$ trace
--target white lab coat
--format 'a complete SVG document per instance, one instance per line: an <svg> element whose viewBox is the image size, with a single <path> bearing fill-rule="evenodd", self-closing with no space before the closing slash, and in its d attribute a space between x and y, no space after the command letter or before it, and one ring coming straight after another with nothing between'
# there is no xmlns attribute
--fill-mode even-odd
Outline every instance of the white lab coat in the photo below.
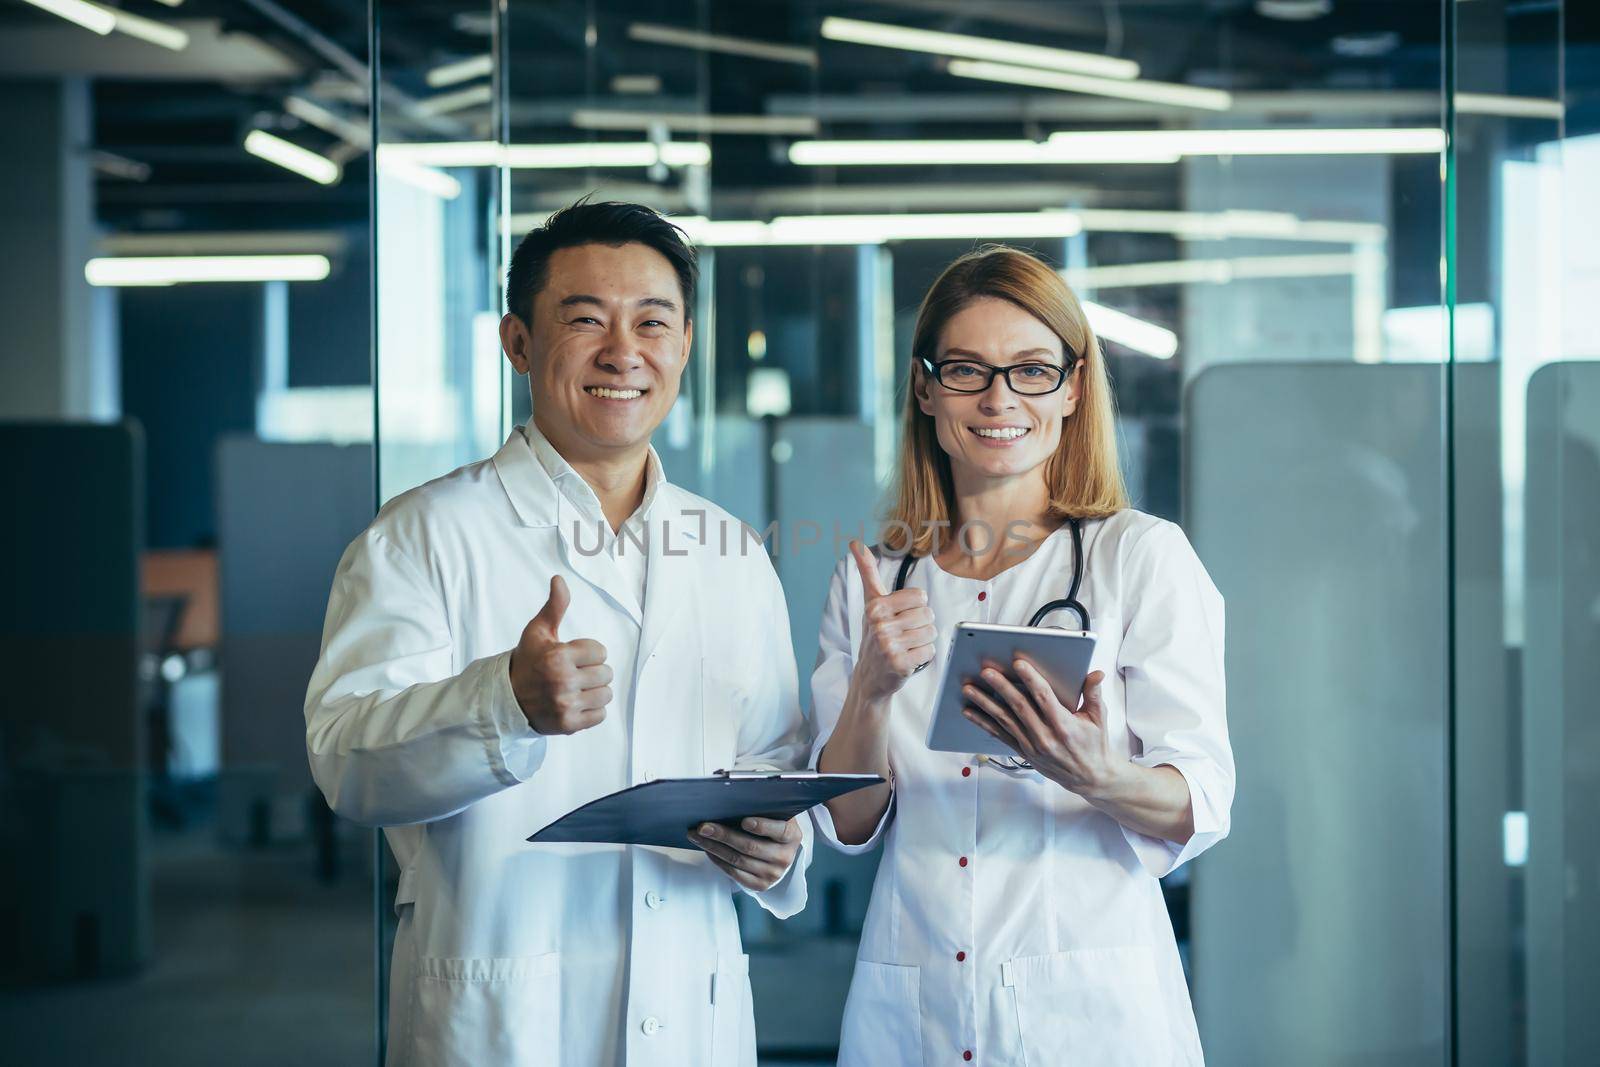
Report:
<svg viewBox="0 0 1600 1067"><path fill-rule="evenodd" d="M715 505L660 482L648 517L649 555L643 612L615 559L597 551L598 533L534 454L538 431L518 427L492 459L467 466L392 500L340 561L305 710L312 774L336 812L359 823L383 826L400 868L389 1027L389 1064L597 1067L619 1064L754 1065L754 1031L747 967L731 900L738 887L696 849L527 844L527 835L586 801L655 777L702 775L733 766L797 767L804 761L809 734L801 717L784 597L762 545L740 539L738 523ZM572 597L558 636L599 640L615 673L613 701L602 724L570 736L542 737L530 729L509 688L508 658L526 623L547 601L551 575L564 575ZM800 857L778 886L754 897L783 918L805 906L810 827Z"/></svg>
<svg viewBox="0 0 1600 1067"><path fill-rule="evenodd" d="M930 559L919 560L907 585L927 589L939 632L936 661L910 679L891 704L890 745L896 794L871 840L855 847L840 844L825 806L812 811L828 843L849 854L884 844L843 1022L840 1065L882 1067L960 1063L1062 1067L1152 1067L1203 1062L1193 1014L1158 879L1226 835L1235 779L1224 714L1223 602L1177 525L1127 509L1108 519L1084 522L1085 573L1079 594L1099 638L1091 666L1106 673L1102 696L1114 745L1142 766L1176 766L1190 785L1196 832L1184 848L1132 832L1034 771L1015 778L978 757L930 751L925 740L937 683L954 628L962 620L1024 625L1043 602L1066 596L1074 558L1070 530L1062 526L1029 558L987 582L951 576ZM819 661L812 680L817 734L812 764L836 726L862 636L863 591L855 563L847 557L835 572L821 627ZM891 589L899 560L879 558L883 587ZM1044 622L1077 628L1076 616L1065 612Z"/></svg>

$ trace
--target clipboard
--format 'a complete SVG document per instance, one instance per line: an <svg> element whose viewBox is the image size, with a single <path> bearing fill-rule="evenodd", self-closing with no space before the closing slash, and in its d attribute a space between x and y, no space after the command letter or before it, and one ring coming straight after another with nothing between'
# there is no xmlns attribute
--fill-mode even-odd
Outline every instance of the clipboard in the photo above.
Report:
<svg viewBox="0 0 1600 1067"><path fill-rule="evenodd" d="M707 821L736 826L740 819L752 816L788 820L814 806L841 795L886 781L874 774L825 774L814 771L720 771L708 777L663 779L647 782L598 798L566 814L527 838L529 843L606 843L648 845L692 849L686 836L691 828Z"/></svg>

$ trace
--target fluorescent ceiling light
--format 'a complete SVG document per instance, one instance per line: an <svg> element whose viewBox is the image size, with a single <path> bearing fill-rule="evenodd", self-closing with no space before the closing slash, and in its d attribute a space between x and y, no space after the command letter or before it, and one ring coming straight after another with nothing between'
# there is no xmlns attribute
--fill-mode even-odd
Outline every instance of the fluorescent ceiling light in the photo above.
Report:
<svg viewBox="0 0 1600 1067"><path fill-rule="evenodd" d="M1153 163L1174 163L1180 156L1158 145L1132 143L1101 149L1018 140L818 140L793 142L789 148L789 162L804 166L993 165Z"/></svg>
<svg viewBox="0 0 1600 1067"><path fill-rule="evenodd" d="M1093 290L1195 284L1224 284L1246 279L1353 276L1357 268L1358 256L1348 253L1309 255L1272 255L1220 258L1203 258L1109 265L1065 270L1062 275L1074 289Z"/></svg>
<svg viewBox="0 0 1600 1067"><path fill-rule="evenodd" d="M565 144L502 145L491 141L392 144L383 146L387 154L419 165L441 167L486 167L503 166L513 169L575 169L613 167L649 167L660 163L677 167L706 165L710 159L710 146L700 142L612 142Z"/></svg>
<svg viewBox="0 0 1600 1067"><path fill-rule="evenodd" d="M157 1L168 7L175 8L180 7L185 0L159 0Z"/></svg>
<svg viewBox="0 0 1600 1067"><path fill-rule="evenodd" d="M331 268L329 260L320 255L148 257L98 258L88 260L84 274L90 284L98 286L162 286L186 283L213 282L318 281L327 278Z"/></svg>
<svg viewBox="0 0 1600 1067"><path fill-rule="evenodd" d="M815 117L807 116L703 114L691 112L662 112L658 111L584 108L572 112L571 123L575 128L601 130L647 130L658 126L668 130L707 134L752 134L803 136L815 135L819 124Z"/></svg>
<svg viewBox="0 0 1600 1067"><path fill-rule="evenodd" d="M446 200L454 200L460 196L462 189L460 181L441 170L421 165L401 157L393 157L387 150L388 146L380 145L377 154L377 166L380 174L407 184Z"/></svg>
<svg viewBox="0 0 1600 1067"><path fill-rule="evenodd" d="M1125 80L1073 73L1035 69L986 61L955 59L948 64L948 73L960 77L1179 106L1226 112L1232 105L1232 95L1223 90L1144 80Z"/></svg>
<svg viewBox="0 0 1600 1067"><path fill-rule="evenodd" d="M1098 336L1159 359L1170 359L1177 353L1178 339L1173 331L1095 302L1086 300L1081 302L1090 325Z"/></svg>
<svg viewBox="0 0 1600 1067"><path fill-rule="evenodd" d="M108 35L116 26L116 16L107 9L79 0L24 0L29 4L101 35Z"/></svg>
<svg viewBox="0 0 1600 1067"><path fill-rule="evenodd" d="M137 161L103 150L95 150L90 153L91 164L97 172L109 176L131 181L144 182L150 178L152 169L149 164Z"/></svg>
<svg viewBox="0 0 1600 1067"><path fill-rule="evenodd" d="M769 246L871 245L908 240L1070 237L1083 230L1077 215L1064 210L1033 212L886 214L780 216L769 222L742 220L710 220L696 216L672 218L695 243L704 247Z"/></svg>
<svg viewBox="0 0 1600 1067"><path fill-rule="evenodd" d="M631 23L628 28L628 36L631 40L782 62L812 67L817 66L817 55L814 49L796 46L790 46L732 36L710 34L662 25L643 23Z"/></svg>
<svg viewBox="0 0 1600 1067"><path fill-rule="evenodd" d="M1387 229L1383 224L1329 220L1306 220L1289 213L1261 211L1229 210L1216 212L1109 209L1081 209L1077 211L1087 230L1094 232L1166 233L1187 240L1217 240L1233 238L1281 239L1295 241L1345 243L1378 243L1387 239Z"/></svg>
<svg viewBox="0 0 1600 1067"><path fill-rule="evenodd" d="M320 184L330 185L338 181L341 171L340 166L331 160L264 131L254 129L244 139L244 148L253 155L297 173Z"/></svg>
<svg viewBox="0 0 1600 1067"><path fill-rule="evenodd" d="M1456 93L1455 104L1458 113L1496 116L1542 118L1560 120L1565 116L1564 103L1559 100L1541 98L1471 93Z"/></svg>
<svg viewBox="0 0 1600 1067"><path fill-rule="evenodd" d="M1444 131L1437 128L1304 129L1269 128L1265 129L1225 130L1200 129L1190 130L1084 131L1057 132L1048 139L1051 146L1072 147L1087 153L1110 153L1135 150L1164 151L1183 156L1250 155L1435 154L1444 149Z"/></svg>
<svg viewBox="0 0 1600 1067"><path fill-rule="evenodd" d="M868 245L901 240L1069 237L1081 232L1130 232L1170 234L1186 241L1240 238L1374 245L1386 240L1387 230L1381 224L1301 219L1289 213L1257 211L1200 212L1082 209L1023 212L801 215L779 216L768 222L756 220L710 220L701 216L679 216L672 219L697 244L709 247L780 245ZM1347 263L1347 256L1309 255L1268 257L1277 268L1335 273ZM1242 276L1272 276L1269 272L1255 275L1252 257L1227 260ZM542 216L513 215L511 228L521 230L543 223ZM1152 265L1166 271L1206 271L1185 261L1184 266ZM1270 272L1274 266L1258 268Z"/></svg>
<svg viewBox="0 0 1600 1067"><path fill-rule="evenodd" d="M704 166L710 161L709 145L694 142L634 143L601 142L583 144L513 145L506 148L506 165L514 169L550 169L604 167L650 167L659 162L671 166Z"/></svg>
<svg viewBox="0 0 1600 1067"><path fill-rule="evenodd" d="M361 148L369 147L371 139L370 129L366 123L348 119L309 99L298 95L291 95L285 99L284 110L290 115L337 137L348 143Z"/></svg>
<svg viewBox="0 0 1600 1067"><path fill-rule="evenodd" d="M187 48L189 41L188 33L178 28L124 11L95 4L89 6L99 7L113 18L114 30L173 51L181 51Z"/></svg>
<svg viewBox="0 0 1600 1067"><path fill-rule="evenodd" d="M441 65L430 69L425 76L425 83L432 88L440 88L477 78L490 76L493 71L493 60L491 55L482 55Z"/></svg>
<svg viewBox="0 0 1600 1067"><path fill-rule="evenodd" d="M829 16L822 21L821 36L830 40L972 59L981 59L1024 66L1124 79L1138 78L1139 66L1133 61L1100 55L965 35L924 30Z"/></svg>
<svg viewBox="0 0 1600 1067"><path fill-rule="evenodd" d="M1071 237L1083 231L1081 221L1076 215L1065 211L1036 212L781 216L773 219L770 227L774 243L788 244L797 243L880 243L896 240Z"/></svg>
<svg viewBox="0 0 1600 1067"><path fill-rule="evenodd" d="M661 91L661 78L656 74L624 74L613 76L610 84L612 92L618 94L655 94Z"/></svg>
<svg viewBox="0 0 1600 1067"><path fill-rule="evenodd" d="M105 258L244 255L319 254L332 258L345 253L349 244L338 231L275 231L229 231L133 233L108 234L99 241L100 256Z"/></svg>
<svg viewBox="0 0 1600 1067"><path fill-rule="evenodd" d="M458 142L437 142L391 143L382 146L385 157L397 160L403 159L414 164L441 167L490 167L503 165L506 147L491 141L462 141Z"/></svg>
<svg viewBox="0 0 1600 1067"><path fill-rule="evenodd" d="M488 84L484 84L439 94L417 101L411 109L414 113L426 117L450 113L471 107L488 104L492 101L492 89Z"/></svg>

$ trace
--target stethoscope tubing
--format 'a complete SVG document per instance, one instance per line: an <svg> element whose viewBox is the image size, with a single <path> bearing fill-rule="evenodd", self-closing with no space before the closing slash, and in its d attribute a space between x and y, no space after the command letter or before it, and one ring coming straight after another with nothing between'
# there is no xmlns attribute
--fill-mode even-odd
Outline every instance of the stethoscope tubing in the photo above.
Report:
<svg viewBox="0 0 1600 1067"><path fill-rule="evenodd" d="M1034 613L1027 624L1031 627L1038 627L1044 618L1055 611L1070 610L1077 615L1082 624L1081 629L1086 632L1092 630L1088 610L1076 599L1080 589L1084 565L1084 554L1082 524L1080 519L1075 517L1068 520L1073 540L1074 556L1073 572L1066 598L1048 601ZM913 569L920 558L908 552L900 563L892 591L897 592L903 589Z"/></svg>

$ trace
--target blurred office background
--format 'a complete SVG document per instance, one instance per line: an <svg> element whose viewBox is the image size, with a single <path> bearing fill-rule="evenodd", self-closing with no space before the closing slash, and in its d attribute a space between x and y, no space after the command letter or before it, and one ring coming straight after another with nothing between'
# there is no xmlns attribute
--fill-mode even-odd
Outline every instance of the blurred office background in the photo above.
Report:
<svg viewBox="0 0 1600 1067"><path fill-rule="evenodd" d="M527 413L527 392L497 352L501 270L521 233L579 195L640 201L675 215L700 247L704 283L684 395L655 442L673 478L781 538L776 546L803 677L832 563L874 514L893 455L910 332L920 295L950 259L984 241L1009 241L1050 258L1086 300L1115 381L1124 461L1137 507L1182 522L1228 601L1230 717L1241 777L1231 839L1165 884L1209 1057L1214 1064L1580 1064L1600 1038L1600 200L1600 17L1581 0L748 0L0 0L1 435L7 521L1 525L0 1018L8 1063L374 1063L381 1054L395 870L378 835L332 818L305 769L301 706L334 562L382 500L494 449ZM821 854L812 870L812 907L784 924L744 910L763 1062L829 1062L876 859Z"/></svg>

